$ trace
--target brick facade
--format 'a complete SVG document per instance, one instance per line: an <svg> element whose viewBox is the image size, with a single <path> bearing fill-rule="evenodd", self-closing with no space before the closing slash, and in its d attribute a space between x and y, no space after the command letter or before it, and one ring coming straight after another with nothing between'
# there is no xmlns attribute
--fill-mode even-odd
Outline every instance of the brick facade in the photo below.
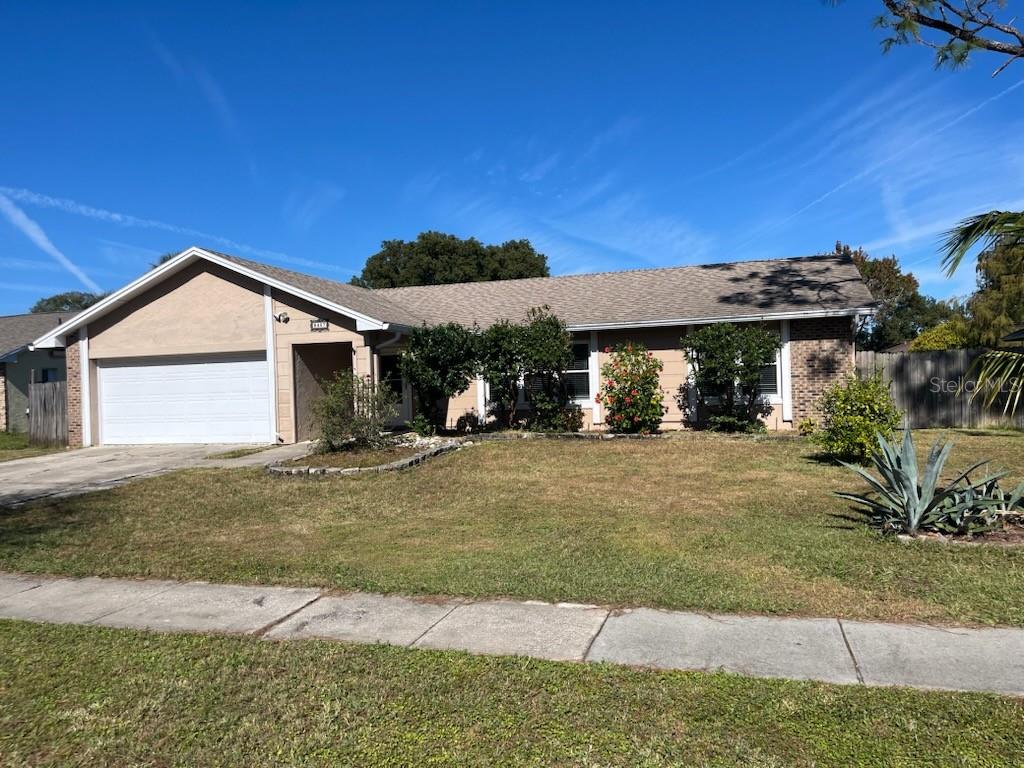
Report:
<svg viewBox="0 0 1024 768"><path fill-rule="evenodd" d="M82 402L81 381L81 347L79 343L77 334L73 334L67 338L66 354L67 392L67 408L68 442L69 447L76 448L83 446Z"/></svg>
<svg viewBox="0 0 1024 768"><path fill-rule="evenodd" d="M839 317L792 321L790 325L790 354L794 425L802 420L815 415L817 402L826 388L834 382L854 372L854 352L853 325L850 317Z"/></svg>
<svg viewBox="0 0 1024 768"><path fill-rule="evenodd" d="M0 363L0 431L6 431L8 426L7 415L6 378L6 363Z"/></svg>

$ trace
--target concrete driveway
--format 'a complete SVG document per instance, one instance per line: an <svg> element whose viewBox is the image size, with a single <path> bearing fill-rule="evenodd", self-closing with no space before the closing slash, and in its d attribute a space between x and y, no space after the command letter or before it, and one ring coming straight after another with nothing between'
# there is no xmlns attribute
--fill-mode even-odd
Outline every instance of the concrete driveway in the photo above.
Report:
<svg viewBox="0 0 1024 768"><path fill-rule="evenodd" d="M4 462L0 462L0 506L14 506L45 497L68 496L115 486L132 480L190 467L219 467L230 468L262 466L302 455L308 452L308 443L276 447L235 459L207 459L208 456L241 447L236 445L168 445L95 447Z"/></svg>

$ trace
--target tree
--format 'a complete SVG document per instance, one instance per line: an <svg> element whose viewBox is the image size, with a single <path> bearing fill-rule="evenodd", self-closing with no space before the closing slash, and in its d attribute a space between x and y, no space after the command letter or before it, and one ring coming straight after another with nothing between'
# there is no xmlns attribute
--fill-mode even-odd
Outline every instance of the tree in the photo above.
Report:
<svg viewBox="0 0 1024 768"><path fill-rule="evenodd" d="M681 339L681 344L690 364L689 385L696 391L698 414L691 413L691 420L696 421L699 414L712 413L707 421L711 428L720 431L756 431L764 428L758 418L770 412L770 408L760 395L761 370L774 362L781 343L779 335L761 325L737 325L730 323L718 323L705 326Z"/></svg>
<svg viewBox="0 0 1024 768"><path fill-rule="evenodd" d="M107 294L101 294L86 292L70 291L39 299L30 309L30 313L57 312L78 312L87 308L104 298Z"/></svg>
<svg viewBox="0 0 1024 768"><path fill-rule="evenodd" d="M921 294L918 281L912 274L903 272L895 256L872 258L861 248L854 250L849 246L837 241L834 252L852 259L873 296L879 305L877 313L863 322L857 331L857 345L865 349L880 351L914 338L924 330L954 317L958 313L952 306Z"/></svg>
<svg viewBox="0 0 1024 768"><path fill-rule="evenodd" d="M973 52L980 50L1001 54L1008 57L992 74L997 75L1011 63L1024 56L1024 31L1014 25L1015 16L1002 20L996 18L996 13L1005 9L1005 0L882 0L886 10L875 21L875 26L886 31L887 35L882 41L882 49L886 52L899 45L918 44L934 50L936 68L946 66L957 68L965 65Z"/></svg>
<svg viewBox="0 0 1024 768"><path fill-rule="evenodd" d="M178 256L181 252L167 252L159 257L155 262L151 263L151 268L157 267Z"/></svg>
<svg viewBox="0 0 1024 768"><path fill-rule="evenodd" d="M408 344L400 359L401 374L411 385L416 394L419 413L436 429L444 429L447 412L447 400L465 391L477 368L477 330L466 328L454 322L440 325L415 328L410 334Z"/></svg>
<svg viewBox="0 0 1024 768"><path fill-rule="evenodd" d="M959 319L944 322L925 330L911 341L908 349L912 352L942 351L970 347L965 330L965 323Z"/></svg>
<svg viewBox="0 0 1024 768"><path fill-rule="evenodd" d="M508 428L515 424L520 385L524 377L526 356L524 326L502 319L483 331L479 339L479 363L481 375L489 383L489 398L493 406L494 415L502 426Z"/></svg>
<svg viewBox="0 0 1024 768"><path fill-rule="evenodd" d="M511 240L499 245L485 245L475 238L463 239L444 233L429 231L420 234L415 241L392 240L384 241L379 252L369 257L360 275L351 279L353 284L369 288L385 288L420 285L429 285L549 276L546 256L537 252L528 240Z"/></svg>
<svg viewBox="0 0 1024 768"><path fill-rule="evenodd" d="M999 347L1003 338L1024 322L1024 246L1012 245L1007 242L999 242L992 247L981 252L977 261L977 291L965 302L968 315L965 332L970 346Z"/></svg>

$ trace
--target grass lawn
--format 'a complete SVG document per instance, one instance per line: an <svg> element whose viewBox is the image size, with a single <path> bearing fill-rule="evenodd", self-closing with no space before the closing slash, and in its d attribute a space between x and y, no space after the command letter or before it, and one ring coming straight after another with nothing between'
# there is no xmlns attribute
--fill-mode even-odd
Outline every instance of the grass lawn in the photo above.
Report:
<svg viewBox="0 0 1024 768"><path fill-rule="evenodd" d="M150 634L131 631L0 622L0 762L10 765L150 765L157 766L398 765L731 766L1018 765L1024 750L1024 703L1000 697L748 679L724 674L670 673L622 668L308 641L277 644L245 638Z"/></svg>
<svg viewBox="0 0 1024 768"><path fill-rule="evenodd" d="M41 455L64 449L63 448L34 446L29 444L27 435L23 433L0 431L0 462Z"/></svg>
<svg viewBox="0 0 1024 768"><path fill-rule="evenodd" d="M191 470L144 480L112 490L0 512L0 569L57 574L155 577L250 583L311 585L385 592L530 598L717 611L1024 626L1024 548L901 542L883 538L865 526L832 491L860 488L860 481L844 469L814 460L810 444L795 438L754 439L703 435L685 435L657 441L522 441L485 443L432 460L412 471L353 477L272 477L259 470ZM959 433L949 469L954 470L981 456L1012 469L1017 481L1024 473L1024 434ZM918 436L923 452L935 435Z"/></svg>
<svg viewBox="0 0 1024 768"><path fill-rule="evenodd" d="M397 445L374 449L368 448L338 451L331 453L314 454L293 460L289 464L300 466L343 468L362 467L371 467L388 463L413 456L428 449L422 445Z"/></svg>

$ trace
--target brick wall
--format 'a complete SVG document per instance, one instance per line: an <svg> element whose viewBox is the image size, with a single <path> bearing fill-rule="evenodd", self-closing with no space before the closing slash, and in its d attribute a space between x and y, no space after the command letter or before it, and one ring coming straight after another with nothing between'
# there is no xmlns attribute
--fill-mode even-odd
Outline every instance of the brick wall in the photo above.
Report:
<svg viewBox="0 0 1024 768"><path fill-rule="evenodd" d="M6 363L0 363L0 431L6 431L8 426L7 417L6 379Z"/></svg>
<svg viewBox="0 0 1024 768"><path fill-rule="evenodd" d="M79 343L77 334L73 334L67 338L66 354L67 398L68 443L71 448L83 447L82 415L81 368L81 347Z"/></svg>
<svg viewBox="0 0 1024 768"><path fill-rule="evenodd" d="M792 321L790 327L790 354L794 423L816 414L816 402L829 385L854 371L853 327L850 317L839 317Z"/></svg>

